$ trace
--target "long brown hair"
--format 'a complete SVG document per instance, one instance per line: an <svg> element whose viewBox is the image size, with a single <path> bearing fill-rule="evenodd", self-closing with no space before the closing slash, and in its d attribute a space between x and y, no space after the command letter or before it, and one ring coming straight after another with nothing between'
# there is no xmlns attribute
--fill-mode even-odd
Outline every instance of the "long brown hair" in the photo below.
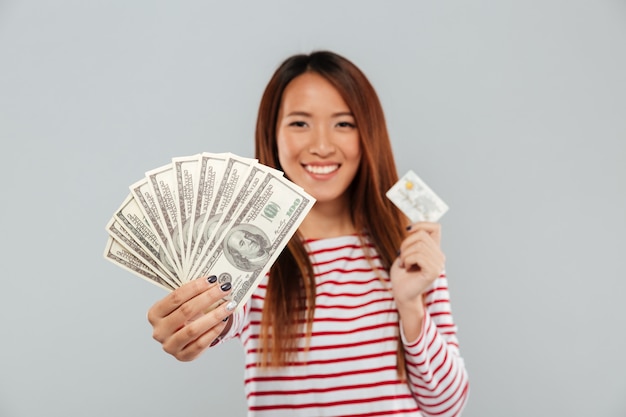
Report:
<svg viewBox="0 0 626 417"><path fill-rule="evenodd" d="M308 54L294 55L283 62L274 73L265 90L259 108L255 138L255 153L260 163L282 170L279 161L276 137L278 115L284 90L293 79L306 72L314 72L328 80L338 91L352 112L359 132L362 155L359 169L347 192L350 196L352 220L356 230L364 230L379 254L383 267L388 270L396 256L405 232L404 228L406 220L401 212L385 198L385 193L398 179L397 173L383 111L376 92L366 77L352 62L334 53L326 51L319 51ZM261 322L261 353L260 366L280 366L288 364L295 354L299 337L304 333L308 344L311 335L315 302L315 275L301 236L296 234L273 266L270 272ZM399 342L399 373L404 376L404 360Z"/></svg>

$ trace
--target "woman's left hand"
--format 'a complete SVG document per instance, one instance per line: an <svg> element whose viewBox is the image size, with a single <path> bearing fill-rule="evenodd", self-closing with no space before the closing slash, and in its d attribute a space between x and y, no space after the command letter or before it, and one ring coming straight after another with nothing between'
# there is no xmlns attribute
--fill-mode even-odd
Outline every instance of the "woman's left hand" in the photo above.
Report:
<svg viewBox="0 0 626 417"><path fill-rule="evenodd" d="M409 234L402 243L398 257L393 264L390 271L390 276L392 284L392 290L396 303L400 307L404 305L411 305L415 306L419 299L421 304L421 296L439 276L444 271L445 257L440 247L441 235L441 227L439 223L425 222L417 222L410 226Z"/></svg>

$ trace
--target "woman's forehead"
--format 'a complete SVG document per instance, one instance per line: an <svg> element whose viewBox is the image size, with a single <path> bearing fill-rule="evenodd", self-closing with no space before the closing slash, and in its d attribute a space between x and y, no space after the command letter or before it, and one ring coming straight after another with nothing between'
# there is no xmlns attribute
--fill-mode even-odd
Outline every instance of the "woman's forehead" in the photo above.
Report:
<svg viewBox="0 0 626 417"><path fill-rule="evenodd" d="M306 116L313 112L325 111L332 115L337 115L350 114L350 109L340 93L335 86L322 76L313 72L307 72L296 77L288 84L283 93L280 109L284 117L291 115L298 116Z"/></svg>

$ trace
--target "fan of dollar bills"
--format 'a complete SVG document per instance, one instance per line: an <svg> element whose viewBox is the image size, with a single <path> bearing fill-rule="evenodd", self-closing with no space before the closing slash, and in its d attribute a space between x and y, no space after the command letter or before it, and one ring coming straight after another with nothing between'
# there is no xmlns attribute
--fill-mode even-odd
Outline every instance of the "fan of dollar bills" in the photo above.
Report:
<svg viewBox="0 0 626 417"><path fill-rule="evenodd" d="M230 297L239 307L245 303L283 249L315 202L303 189L285 178L281 172L261 164L255 160L228 153L204 153L190 156L173 158L170 164L146 172L145 177L130 186L130 193L106 226L109 237L104 253L105 259L162 288L170 291L199 276L217 275L219 283L230 282L233 288Z"/></svg>

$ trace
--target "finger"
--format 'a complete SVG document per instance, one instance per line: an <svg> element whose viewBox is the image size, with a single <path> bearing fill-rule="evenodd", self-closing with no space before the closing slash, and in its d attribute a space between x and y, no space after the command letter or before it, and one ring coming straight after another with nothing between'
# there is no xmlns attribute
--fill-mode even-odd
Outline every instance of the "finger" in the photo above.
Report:
<svg viewBox="0 0 626 417"><path fill-rule="evenodd" d="M179 351L175 356L178 360L185 361L191 361L200 355L204 350L217 344L220 340L220 335L222 332L225 325L217 326L206 332Z"/></svg>
<svg viewBox="0 0 626 417"><path fill-rule="evenodd" d="M427 222L423 221L424 222L417 222L407 226L407 230L410 235L420 231L424 231L430 235L438 244L440 244L441 238L441 227L440 223L431 222Z"/></svg>
<svg viewBox="0 0 626 417"><path fill-rule="evenodd" d="M402 243L400 248L401 252L405 252L412 248L414 249L425 246L430 246L439 248L439 244L433 237L431 234L424 230L417 230L412 233L405 238Z"/></svg>
<svg viewBox="0 0 626 417"><path fill-rule="evenodd" d="M216 285L217 277L211 276L206 279L198 279L185 285L169 295L155 305L148 313L148 319L153 327L153 338L162 344L166 342L173 334L187 323L208 310L210 306L223 297L221 288Z"/></svg>
<svg viewBox="0 0 626 417"><path fill-rule="evenodd" d="M404 266L407 271L412 272L420 271L430 277L436 277L443 271L444 265L444 258L436 253L430 254L422 252L423 253L418 253L408 256L404 262Z"/></svg>
<svg viewBox="0 0 626 417"><path fill-rule="evenodd" d="M400 255L401 266L410 271L414 271L421 270L429 275L434 274L438 274L443 270L445 263L445 256L437 246L426 244L420 241L418 244L411 246Z"/></svg>
<svg viewBox="0 0 626 417"><path fill-rule="evenodd" d="M227 282L220 285L212 285L208 290L201 293L184 303L168 316L164 320L170 320L181 325L191 322L205 315L224 303L226 297L231 291L231 283Z"/></svg>
<svg viewBox="0 0 626 417"><path fill-rule="evenodd" d="M426 231L419 231L406 238L401 245L400 256L402 262L406 264L412 264L409 260L409 256L422 253L435 259L442 259L443 254L439 246L431 236Z"/></svg>
<svg viewBox="0 0 626 417"><path fill-rule="evenodd" d="M199 294L213 287L218 278L214 276L212 276L205 278L199 278L188 283L178 288L156 303L153 306L148 313L148 320L153 326L157 320L169 315L187 301L195 297Z"/></svg>
<svg viewBox="0 0 626 417"><path fill-rule="evenodd" d="M220 286L212 283L209 289L186 301L170 314L162 318L153 331L153 337L161 343L165 343L175 333L181 329L189 325L213 310L218 306L224 303L226 297L231 291L231 283L224 283Z"/></svg>
<svg viewBox="0 0 626 417"><path fill-rule="evenodd" d="M228 319L232 313L225 304L178 330L167 342L163 344L163 349L174 356L178 359L184 361L192 360L207 348L218 342L220 337L230 323Z"/></svg>

